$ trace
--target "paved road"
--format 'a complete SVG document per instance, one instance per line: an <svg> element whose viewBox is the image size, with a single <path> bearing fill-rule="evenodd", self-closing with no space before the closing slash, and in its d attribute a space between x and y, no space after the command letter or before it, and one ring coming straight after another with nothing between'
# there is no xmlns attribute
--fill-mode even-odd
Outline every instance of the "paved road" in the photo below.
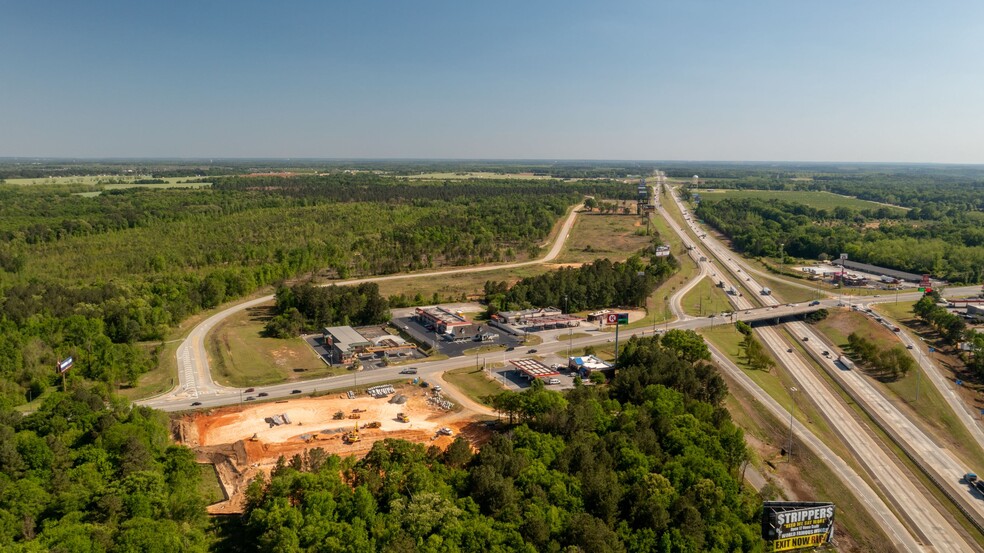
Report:
<svg viewBox="0 0 984 553"><path fill-rule="evenodd" d="M195 327L177 349L178 385L173 389L159 396L136 402L143 405L148 405L160 408L172 403L176 406L186 406L189 400L201 400L203 405L209 405L203 399L212 396L228 396L238 394L238 389L221 386L213 381L205 348L205 339L208 333L223 320L240 311L272 301L274 296L268 295L231 306L211 316ZM355 279L330 283L342 285L355 285L361 283L459 274L513 268L550 262L559 255L567 239L575 221L577 213L583 208L583 204L573 207L558 232L551 248L544 257L535 260L491 266L483 266Z"/></svg>
<svg viewBox="0 0 984 553"><path fill-rule="evenodd" d="M781 364L787 368L798 384L798 390L807 394L818 406L847 444L857 453L858 459L887 496L935 549L941 551L973 551L973 546L964 537L964 532L950 520L949 515L939 511L922 491L911 485L899 485L909 482L907 474L897 462L862 425L795 351L789 352L789 344L776 328L763 327L756 330L765 345L771 349ZM931 439L923 434L899 413L885 418L890 427L899 431L903 439L912 440L909 447L924 454L920 463L931 468L935 462L949 463L946 453L940 453ZM731 252L701 231L693 220L687 222L695 235L706 235L698 249L705 248L716 256L721 264L737 278L746 278L746 285L757 291L762 287L750 277L746 266ZM792 323L798 335L806 336L818 344L823 342L802 323ZM737 309L744 309L751 305L747 297L731 297L732 301ZM758 300L767 305L778 305L778 300L771 296L760 296ZM883 409L898 411L883 398ZM851 388L860 393L868 392L858 383L859 388ZM683 206L674 193L679 208L683 211ZM950 485L952 491L959 492L956 486ZM867 382L858 377L857 382Z"/></svg>

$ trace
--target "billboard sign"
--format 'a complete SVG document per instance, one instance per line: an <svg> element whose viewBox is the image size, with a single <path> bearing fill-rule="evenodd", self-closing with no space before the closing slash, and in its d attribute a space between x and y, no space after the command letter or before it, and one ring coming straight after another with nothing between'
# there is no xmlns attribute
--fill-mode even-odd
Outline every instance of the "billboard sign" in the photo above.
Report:
<svg viewBox="0 0 984 553"><path fill-rule="evenodd" d="M69 357L58 363L57 369L59 373L63 373L70 369L73 365L74 361L73 357L69 356Z"/></svg>
<svg viewBox="0 0 984 553"><path fill-rule="evenodd" d="M828 543L833 536L834 504L826 502L765 502L763 506L762 537L769 543L765 550L774 552L791 551L803 548L812 548Z"/></svg>

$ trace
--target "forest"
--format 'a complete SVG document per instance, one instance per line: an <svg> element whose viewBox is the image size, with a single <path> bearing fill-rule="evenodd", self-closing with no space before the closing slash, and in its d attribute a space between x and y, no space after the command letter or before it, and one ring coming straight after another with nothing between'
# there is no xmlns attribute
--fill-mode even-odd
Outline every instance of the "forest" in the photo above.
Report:
<svg viewBox="0 0 984 553"><path fill-rule="evenodd" d="M540 275L522 279L511 287L505 282L485 282L484 293L490 315L500 311L537 307L562 306L569 312L574 312L616 306L642 306L657 287L677 270L678 262L672 255L663 257L653 256L647 264L640 255L634 255L623 263L600 259L580 267L566 267Z"/></svg>
<svg viewBox="0 0 984 553"><path fill-rule="evenodd" d="M960 215L930 220L915 219L913 210L903 217L888 210L854 210L844 207L827 210L785 201L754 198L728 199L702 200L694 213L701 219L730 237L735 248L748 255L779 257L781 243L784 254L805 259L833 259L846 252L850 259L919 274L926 274L955 283L978 283L984 280L984 226L981 212L965 212Z"/></svg>
<svg viewBox="0 0 984 553"><path fill-rule="evenodd" d="M206 552L215 540L204 508L208 501L199 488L201 470L191 449L171 444L166 414L152 409L133 406L111 395L105 385L78 383L68 393L56 392L47 396L37 411L27 416L0 406L0 550L7 552L28 552L45 551L78 553L118 551L133 552Z"/></svg>
<svg viewBox="0 0 984 553"><path fill-rule="evenodd" d="M445 451L397 440L378 441L366 457L354 463L317 452L282 460L269 479L256 480L250 485L243 534L236 546L245 551L526 551L530 552L577 551L608 552L761 551L763 546L757 532L762 500L740 486L740 469L747 456L743 436L721 404L727 390L720 376L702 360L687 361L679 351L656 340L634 338L627 343L617 375L610 386L581 386L563 395L535 386L521 393L508 392L493 401L516 416L475 453L461 437ZM685 351L694 354L686 336L680 336Z"/></svg>
<svg viewBox="0 0 984 553"><path fill-rule="evenodd" d="M370 173L337 173L315 176L215 176L213 189L141 188L102 190L96 185L0 185L0 329L0 405L18 405L38 396L56 382L55 363L71 355L77 361L68 378L97 380L116 386L132 386L141 373L156 363L154 347L141 344L159 342L178 324L191 315L297 276L317 274L328 279L382 274L437 267L525 259L535 255L558 219L585 194L622 196L631 193L631 185L606 181L560 182L555 180L485 179L454 181L412 181Z"/></svg>
<svg viewBox="0 0 984 553"><path fill-rule="evenodd" d="M270 337L287 338L297 336L302 329L318 329L330 326L362 326L387 323L391 317L387 300L380 295L377 283L363 283L353 286L338 286L318 287L306 282L292 286L281 286L277 288L275 308L276 314L265 327L265 333Z"/></svg>

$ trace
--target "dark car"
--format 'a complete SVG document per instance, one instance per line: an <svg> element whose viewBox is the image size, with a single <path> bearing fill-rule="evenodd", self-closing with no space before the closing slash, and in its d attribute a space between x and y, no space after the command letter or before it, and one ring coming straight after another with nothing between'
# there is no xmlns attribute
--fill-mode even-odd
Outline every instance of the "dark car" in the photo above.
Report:
<svg viewBox="0 0 984 553"><path fill-rule="evenodd" d="M254 392L255 390L255 388L251 387L243 391L246 393Z"/></svg>
<svg viewBox="0 0 984 553"><path fill-rule="evenodd" d="M787 353L792 353L793 351L793 349L792 348L788 348L787 351Z"/></svg>
<svg viewBox="0 0 984 553"><path fill-rule="evenodd" d="M193 406L199 406L203 404L199 401L196 401L191 404Z"/></svg>
<svg viewBox="0 0 984 553"><path fill-rule="evenodd" d="M514 351L515 349L515 347L507 347L505 351Z"/></svg>
<svg viewBox="0 0 984 553"><path fill-rule="evenodd" d="M252 401L256 399L256 398L252 396L249 396L244 400L248 401Z"/></svg>
<svg viewBox="0 0 984 553"><path fill-rule="evenodd" d="M295 389L291 391L291 394L299 394L303 392L299 389Z"/></svg>
<svg viewBox="0 0 984 553"><path fill-rule="evenodd" d="M529 354L533 354L537 353L537 349L529 349L527 353Z"/></svg>
<svg viewBox="0 0 984 553"><path fill-rule="evenodd" d="M418 370L417 368L406 368L402 370L401 369L400 374L417 374Z"/></svg>
<svg viewBox="0 0 984 553"><path fill-rule="evenodd" d="M269 394L266 392L261 392L257 395L260 397L267 397Z"/></svg>

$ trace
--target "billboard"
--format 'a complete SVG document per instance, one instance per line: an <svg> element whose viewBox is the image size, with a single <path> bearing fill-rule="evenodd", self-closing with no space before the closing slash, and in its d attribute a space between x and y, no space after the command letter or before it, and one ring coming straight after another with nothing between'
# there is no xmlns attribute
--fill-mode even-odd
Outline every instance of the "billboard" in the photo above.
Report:
<svg viewBox="0 0 984 553"><path fill-rule="evenodd" d="M57 369L59 373L63 373L70 369L74 362L74 358L70 356L58 363Z"/></svg>
<svg viewBox="0 0 984 553"><path fill-rule="evenodd" d="M827 543L833 538L834 504L826 502L765 502L763 506L762 529L762 537L768 544L765 551L777 552L816 547Z"/></svg>

